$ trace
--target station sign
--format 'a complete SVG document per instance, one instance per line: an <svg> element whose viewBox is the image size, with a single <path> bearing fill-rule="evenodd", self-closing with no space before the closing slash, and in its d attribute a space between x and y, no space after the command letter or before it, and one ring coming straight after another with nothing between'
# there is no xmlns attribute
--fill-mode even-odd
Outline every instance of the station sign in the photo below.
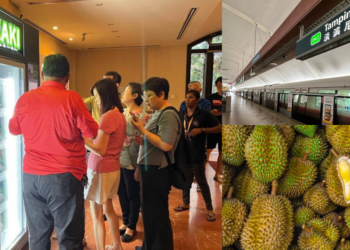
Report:
<svg viewBox="0 0 350 250"><path fill-rule="evenodd" d="M296 92L301 92L301 89L300 88L296 88L295 91Z"/></svg>
<svg viewBox="0 0 350 250"><path fill-rule="evenodd" d="M0 49L10 51L23 55L23 24L17 20L7 14L0 9Z"/></svg>
<svg viewBox="0 0 350 250"><path fill-rule="evenodd" d="M254 65L260 58L260 50L254 57L252 61L252 65Z"/></svg>
<svg viewBox="0 0 350 250"><path fill-rule="evenodd" d="M297 41L296 52L296 58L301 60L305 60L312 57L343 45L350 42L349 35L350 37L350 6L337 15L331 18L320 26L320 27L309 33L308 35Z"/></svg>
<svg viewBox="0 0 350 250"><path fill-rule="evenodd" d="M309 88L302 88L301 91L303 93L308 93L309 92Z"/></svg>

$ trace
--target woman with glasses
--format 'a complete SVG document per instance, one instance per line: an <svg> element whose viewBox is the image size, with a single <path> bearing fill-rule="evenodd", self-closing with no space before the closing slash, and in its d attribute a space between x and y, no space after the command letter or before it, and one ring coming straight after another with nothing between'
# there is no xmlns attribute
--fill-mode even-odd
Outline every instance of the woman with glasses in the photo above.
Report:
<svg viewBox="0 0 350 250"><path fill-rule="evenodd" d="M168 196L171 188L170 170L164 152L168 153L171 163L174 163L174 153L180 137L181 129L181 123L177 112L170 109L165 110L160 117L160 113L170 105L168 101L169 83L165 78L154 77L147 80L143 86L144 99L147 106L155 111L145 127L137 117L132 122L136 129L139 131L140 135L134 138L141 144L138 159L138 166L135 172L135 179L141 180L141 202L142 212L145 234L142 247L137 247L134 249L153 250L174 250L172 229L169 214Z"/></svg>
<svg viewBox="0 0 350 250"><path fill-rule="evenodd" d="M186 140L184 147L186 158L187 173L188 189L183 190L183 204L176 207L174 210L178 212L182 211L189 210L190 206L190 190L194 176L201 190L204 201L205 200L207 212L207 220L212 222L216 220L215 214L214 214L209 186L206 179L205 173L206 151L205 144L206 138L206 134L218 133L221 132L221 126L219 121L208 111L198 107L198 102L200 99L200 93L195 90L191 90L186 93L185 101L186 109L180 112L180 117L183 124L183 130Z"/></svg>
<svg viewBox="0 0 350 250"><path fill-rule="evenodd" d="M123 114L123 109L120 101L116 84L110 79L102 79L95 83L91 89L91 93L95 98L97 107L100 109L102 115L100 119L98 135L95 140L89 139L85 139L86 148L91 151L88 161L88 177L89 183L86 188L85 193L85 199L90 201L91 216L93 221L95 241L97 250L122 250L119 229L119 223L117 215L114 210L112 200L117 196L120 179L120 153L122 149L125 138L126 125L126 121ZM113 244L105 246L106 229L103 217L103 211L108 219L109 226L113 237Z"/></svg>
<svg viewBox="0 0 350 250"><path fill-rule="evenodd" d="M137 164L137 159L140 145L133 140L133 139L137 132L131 122L132 117L130 112L137 116L141 121L142 119L144 126L150 116L140 107L143 101L142 98L142 85L131 81L126 87L122 95L122 102L128 107L123 111L127 122L126 137L120 159L121 169L121 175L120 184L118 192L120 204L122 211L122 215L123 223L119 229L121 236L122 234L121 240L124 242L129 242L137 235L136 226L139 218L140 204L140 193L139 195L140 187L139 183L134 179L134 175Z"/></svg>

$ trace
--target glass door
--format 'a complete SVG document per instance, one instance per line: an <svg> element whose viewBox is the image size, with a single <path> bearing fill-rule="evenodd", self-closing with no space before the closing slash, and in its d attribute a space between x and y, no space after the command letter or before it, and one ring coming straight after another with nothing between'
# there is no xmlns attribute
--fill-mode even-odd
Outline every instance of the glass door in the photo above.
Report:
<svg viewBox="0 0 350 250"><path fill-rule="evenodd" d="M0 225L1 243L0 245L2 250L13 249L18 249L27 236L26 229L26 225L22 192L22 170L23 148L23 141L22 136L14 136L9 133L8 125L9 121L13 114L14 108L17 100L24 93L24 64L18 63L0 58Z"/></svg>

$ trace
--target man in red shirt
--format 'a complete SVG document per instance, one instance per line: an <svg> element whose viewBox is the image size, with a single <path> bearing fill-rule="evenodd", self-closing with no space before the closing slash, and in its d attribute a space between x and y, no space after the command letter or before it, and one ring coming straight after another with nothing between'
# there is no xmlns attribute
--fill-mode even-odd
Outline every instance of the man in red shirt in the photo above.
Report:
<svg viewBox="0 0 350 250"><path fill-rule="evenodd" d="M39 88L25 93L20 97L16 104L14 114L9 123L9 129L12 134L17 135L23 134L25 146L25 154L23 162L23 185L24 201L29 231L29 248L44 250L51 248L50 237L54 227L58 237L60 249L70 250L83 249L83 242L85 222L84 201L83 191L84 187L83 176L87 171L84 138L95 138L98 130L98 124L93 120L82 99L76 92L64 89L69 79L69 63L63 55L55 54L46 57L43 64L42 75L44 81Z"/></svg>

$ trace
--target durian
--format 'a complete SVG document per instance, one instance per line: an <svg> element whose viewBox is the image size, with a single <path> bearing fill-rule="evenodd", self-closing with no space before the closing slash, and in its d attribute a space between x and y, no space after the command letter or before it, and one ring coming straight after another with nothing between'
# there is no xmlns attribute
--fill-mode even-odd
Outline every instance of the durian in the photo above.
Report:
<svg viewBox="0 0 350 250"><path fill-rule="evenodd" d="M252 126L230 125L225 125L222 129L222 138L223 144L222 157L222 161L230 165L238 166L242 165L245 160L244 151L245 143L248 138L249 133L251 132Z"/></svg>
<svg viewBox="0 0 350 250"><path fill-rule="evenodd" d="M338 156L332 148L331 151L335 156L334 160L332 161L331 165L327 171L326 180L327 192L330 199L336 204L340 206L346 207L350 206L350 203L346 203L346 201L344 198L343 188L341 179L337 169L338 167L338 159L340 159L343 157L350 158L346 155L341 155L341 157L338 157ZM348 189L345 189L346 193L350 193ZM344 181L347 182L346 175ZM342 167L342 161L339 163L341 163L340 167ZM345 187L349 187L347 184ZM347 169L345 165L345 170Z"/></svg>
<svg viewBox="0 0 350 250"><path fill-rule="evenodd" d="M261 182L265 184L272 182L272 180L280 178L286 169L288 163L287 160L287 146L283 137L275 126L263 125L257 125L252 133L248 139L245 146L245 154L249 167L252 171L254 178Z"/></svg>
<svg viewBox="0 0 350 250"><path fill-rule="evenodd" d="M347 226L349 230L350 228L350 208L346 208L344 216L346 226Z"/></svg>
<svg viewBox="0 0 350 250"><path fill-rule="evenodd" d="M350 242L349 240L345 240L345 238L343 237L340 242L336 248L336 250L350 250Z"/></svg>
<svg viewBox="0 0 350 250"><path fill-rule="evenodd" d="M305 152L309 152L308 159L309 160L315 163L315 165L319 165L325 157L327 152L327 145L324 139L322 139L321 135L317 132L314 137L311 138L300 135L297 136L291 150L292 156L298 157L302 157L304 156Z"/></svg>
<svg viewBox="0 0 350 250"><path fill-rule="evenodd" d="M306 152L303 159L296 157L292 157L290 160L289 168L282 177L279 183L278 188L278 193L287 197L291 199L297 198L303 195L314 183L316 179L317 175L317 168L313 162L307 160L308 152Z"/></svg>
<svg viewBox="0 0 350 250"><path fill-rule="evenodd" d="M254 200L251 209L248 219L244 226L241 237L241 243L244 250L287 250L292 241L294 228L293 219L293 210L290 202L285 196L276 196L277 188L277 181L275 180L272 184L272 190L271 195L261 195Z"/></svg>
<svg viewBox="0 0 350 250"><path fill-rule="evenodd" d="M284 137L287 144L287 148L289 149L293 143L295 136L295 132L292 126L293 125L279 125L278 128L281 133Z"/></svg>
<svg viewBox="0 0 350 250"><path fill-rule="evenodd" d="M344 216L344 212L342 212L339 214L332 212L332 213L325 215L324 218L329 220L335 225L336 225L340 232L340 237L346 238L350 237L350 231L346 225Z"/></svg>
<svg viewBox="0 0 350 250"><path fill-rule="evenodd" d="M269 190L269 186L270 185L261 183L253 178L252 178L251 174L251 170L247 167L248 168L243 169L239 175L238 175L234 181L233 186L234 184L234 197L245 203L247 206L251 206L252 203L254 199L258 196L262 194L267 194Z"/></svg>
<svg viewBox="0 0 350 250"><path fill-rule="evenodd" d="M232 198L233 187L232 186L228 192L227 199L224 199L222 205L222 246L227 247L233 245L240 235L243 227L243 225L247 215L247 211L246 207L242 202L237 199Z"/></svg>
<svg viewBox="0 0 350 250"><path fill-rule="evenodd" d="M337 153L341 155L344 154L350 154L350 126L348 125L334 125L332 126L327 126L326 129L326 134L329 142Z"/></svg>
<svg viewBox="0 0 350 250"><path fill-rule="evenodd" d="M295 125L293 126L295 130L304 135L310 137L314 137L315 134L317 129L317 125Z"/></svg>
<svg viewBox="0 0 350 250"><path fill-rule="evenodd" d="M321 182L323 183L318 183L315 185L304 194L304 203L312 208L315 212L319 214L324 215L333 211L336 209L336 205L333 204L329 198L327 194L326 188L324 187L325 183L325 181Z"/></svg>
<svg viewBox="0 0 350 250"><path fill-rule="evenodd" d="M303 224L305 224L310 220L317 217L316 216L315 212L309 207L307 206L302 206L297 209L294 215L294 222L296 227L302 227Z"/></svg>
<svg viewBox="0 0 350 250"><path fill-rule="evenodd" d="M329 220L316 218L309 221L307 225L303 225L302 227L304 231L300 236L298 241L298 245L300 249L325 250L330 250L334 249L339 238L339 230Z"/></svg>
<svg viewBox="0 0 350 250"><path fill-rule="evenodd" d="M227 191L228 191L229 186L230 186L234 176L235 170L236 169L232 166L228 165L224 163L223 164L223 170L222 187L222 197L224 197L225 196Z"/></svg>
<svg viewBox="0 0 350 250"><path fill-rule="evenodd" d="M326 173L328 169L331 165L331 164L334 160L334 156L330 151L328 155L328 156L323 160L319 167L319 172L318 170L319 176L319 180L322 181L326 179Z"/></svg>

